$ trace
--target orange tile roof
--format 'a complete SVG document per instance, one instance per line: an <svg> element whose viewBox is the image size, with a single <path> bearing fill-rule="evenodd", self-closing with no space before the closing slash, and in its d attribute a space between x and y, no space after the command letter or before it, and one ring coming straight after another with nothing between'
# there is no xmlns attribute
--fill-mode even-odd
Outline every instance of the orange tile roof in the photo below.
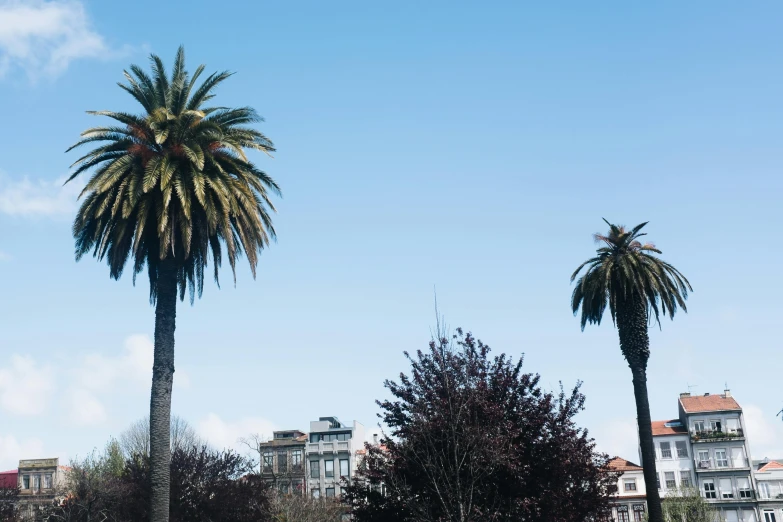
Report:
<svg viewBox="0 0 783 522"><path fill-rule="evenodd" d="M643 468L634 463L619 457L615 457L610 460L607 466L612 470L617 471L641 471Z"/></svg>
<svg viewBox="0 0 783 522"><path fill-rule="evenodd" d="M758 472L762 472L767 471L774 469L783 469L783 464L780 463L776 461L771 461L758 469Z"/></svg>
<svg viewBox="0 0 783 522"><path fill-rule="evenodd" d="M675 422L680 423L679 419L671 419L673 420L652 421L652 432L653 436L683 434L687 434L687 429L683 425L677 426L666 426L667 423L673 423Z"/></svg>
<svg viewBox="0 0 783 522"><path fill-rule="evenodd" d="M681 396L679 400L685 412L689 413L712 412L721 411L742 410L733 397L727 397L724 395L704 395L702 396Z"/></svg>

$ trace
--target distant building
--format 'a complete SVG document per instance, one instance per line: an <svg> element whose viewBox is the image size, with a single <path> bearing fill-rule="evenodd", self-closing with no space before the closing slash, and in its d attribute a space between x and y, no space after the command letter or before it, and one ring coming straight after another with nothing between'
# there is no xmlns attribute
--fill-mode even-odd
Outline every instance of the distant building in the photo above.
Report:
<svg viewBox="0 0 783 522"><path fill-rule="evenodd" d="M646 491L642 467L623 458L615 457L609 462L608 466L611 471L620 472L617 492L611 501L611 512L609 520L620 522L639 522L643 520L646 510Z"/></svg>
<svg viewBox="0 0 783 522"><path fill-rule="evenodd" d="M19 470L15 469L10 471L0 472L0 488L6 489L16 488L18 484L17 476Z"/></svg>
<svg viewBox="0 0 783 522"><path fill-rule="evenodd" d="M17 484L20 490L19 503L24 517L32 518L37 507L51 503L57 498L63 494L63 489L66 483L66 474L71 468L64 466L59 466L59 458L20 460L17 472Z"/></svg>
<svg viewBox="0 0 783 522"><path fill-rule="evenodd" d="M779 522L783 521L783 463L776 460L767 460L759 462L754 462L754 473L758 494L759 517L762 522Z"/></svg>
<svg viewBox="0 0 783 522"><path fill-rule="evenodd" d="M658 473L656 486L660 493L661 497L665 497L667 492L681 488L692 488L696 486L693 457L689 433L684 423L678 419L652 422L652 429L656 459L656 466Z"/></svg>
<svg viewBox="0 0 783 522"><path fill-rule="evenodd" d="M308 438L307 434L298 430L274 431L272 440L260 444L261 462L261 478L271 484L279 491L284 494L297 492L302 493L306 492L306 480L305 455Z"/></svg>
<svg viewBox="0 0 783 522"><path fill-rule="evenodd" d="M350 479L354 474L358 465L357 459L361 457L358 452L364 448L365 436L365 430L363 425L355 421L352 426L343 425L336 417L320 417L318 421L311 421L310 426L309 440L306 450L306 460L308 472L307 489L313 497L335 497L341 494L341 478Z"/></svg>

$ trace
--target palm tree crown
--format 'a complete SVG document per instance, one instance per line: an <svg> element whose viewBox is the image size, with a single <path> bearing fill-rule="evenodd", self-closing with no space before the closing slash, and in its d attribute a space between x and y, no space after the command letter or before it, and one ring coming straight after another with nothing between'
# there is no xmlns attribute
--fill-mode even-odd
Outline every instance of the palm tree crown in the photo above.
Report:
<svg viewBox="0 0 783 522"><path fill-rule="evenodd" d="M211 254L216 284L225 244L226 255L235 278L236 259L245 251L254 277L258 254L276 236L270 215L275 210L268 193L281 194L278 185L248 159L244 149L255 149L268 154L274 150L272 142L261 133L246 125L262 120L252 108L203 107L213 96L213 89L230 76L228 72L213 73L197 86L197 81L205 68L201 64L191 76L185 69L184 49L180 46L170 79L160 58L151 55L152 75L135 65L125 72L126 83L117 84L142 104L144 115L105 111L89 111L94 115L108 116L121 125L90 128L82 133L82 139L68 150L93 142L103 142L73 164L77 167L68 181L93 168L92 175L79 197L85 197L73 225L77 260L92 249L94 257L107 260L112 278L120 278L128 258L133 257L134 282L137 275L147 264L152 302L156 299L158 271L161 263L170 260L176 264L180 300L188 288L192 302L196 291L202 293L205 267Z"/></svg>
<svg viewBox="0 0 783 522"><path fill-rule="evenodd" d="M578 280L572 295L572 310L576 315L581 305L581 326L583 330L587 323L599 324L608 303L612 320L616 322L616 313L621 302L638 299L650 310L656 322L660 324L660 314L673 318L678 306L687 311L685 301L692 288L687 279L674 267L650 253L662 254L652 243L640 243L639 238L647 234L640 232L647 222L638 225L629 231L622 226L616 226L604 220L610 227L608 235L595 234L595 241L604 245L597 249L597 255L581 264L571 276L572 283L585 266L589 268Z"/></svg>

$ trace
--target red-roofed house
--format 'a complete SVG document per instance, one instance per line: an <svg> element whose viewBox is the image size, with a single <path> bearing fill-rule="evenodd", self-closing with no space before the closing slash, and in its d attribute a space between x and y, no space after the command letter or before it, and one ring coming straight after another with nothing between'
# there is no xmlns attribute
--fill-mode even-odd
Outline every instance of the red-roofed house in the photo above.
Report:
<svg viewBox="0 0 783 522"><path fill-rule="evenodd" d="M776 522L783 520L783 463L773 460L759 463L758 468L754 472L758 493L758 501L761 521L773 520Z"/></svg>
<svg viewBox="0 0 783 522"><path fill-rule="evenodd" d="M715 504L725 521L732 522L764 520L763 514L758 511L753 477L751 471L750 454L742 409L728 389L721 394L692 395L688 393L679 394L679 421L690 444L692 462L698 488L709 503ZM779 517L769 522L779 522L783 519Z"/></svg>
<svg viewBox="0 0 783 522"><path fill-rule="evenodd" d="M14 469L9 471L0 472L0 488L17 488L17 482L18 470Z"/></svg>
<svg viewBox="0 0 783 522"><path fill-rule="evenodd" d="M646 510L646 491L642 467L630 461L616 456L607 464L610 470L620 473L617 484L618 490L611 502L611 519L620 522L633 522L642 521Z"/></svg>

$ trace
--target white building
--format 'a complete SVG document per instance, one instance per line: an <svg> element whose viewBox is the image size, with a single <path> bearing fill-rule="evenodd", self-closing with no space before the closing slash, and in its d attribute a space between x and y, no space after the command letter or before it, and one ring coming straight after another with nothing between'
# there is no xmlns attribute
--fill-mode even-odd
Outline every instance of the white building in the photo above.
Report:
<svg viewBox="0 0 783 522"><path fill-rule="evenodd" d="M684 488L691 488L696 484L694 470L694 465L690 437L684 424L678 419L664 421L652 421L652 429L656 461L656 468L658 472L658 487L661 497L665 497L668 491Z"/></svg>
<svg viewBox="0 0 783 522"><path fill-rule="evenodd" d="M757 486L759 511L759 517L762 522L783 522L783 464L775 460L759 463L754 473Z"/></svg>
<svg viewBox="0 0 783 522"><path fill-rule="evenodd" d="M661 496L665 497L668 491L686 487L696 487L704 498L718 509L722 522L758 522L761 514L758 508L751 465L749 445L742 410L729 391L725 390L723 394L707 394L695 396L688 393L681 393L678 402L679 415L677 419L651 422L655 447L658 488ZM760 519L764 522L783 522L781 518L776 518Z"/></svg>
<svg viewBox="0 0 783 522"><path fill-rule="evenodd" d="M343 424L335 417L322 417L317 421L311 421L310 426L309 440L306 446L306 455L308 483L307 489L313 497L334 497L341 494L341 478L350 479L357 469L357 458L364 447L365 437L365 429L363 425L355 421L351 427Z"/></svg>
<svg viewBox="0 0 783 522"><path fill-rule="evenodd" d="M646 509L646 492L642 467L627 460L616 456L609 462L608 466L611 471L619 472L617 493L611 500L611 520L619 522L639 522L643 520Z"/></svg>

